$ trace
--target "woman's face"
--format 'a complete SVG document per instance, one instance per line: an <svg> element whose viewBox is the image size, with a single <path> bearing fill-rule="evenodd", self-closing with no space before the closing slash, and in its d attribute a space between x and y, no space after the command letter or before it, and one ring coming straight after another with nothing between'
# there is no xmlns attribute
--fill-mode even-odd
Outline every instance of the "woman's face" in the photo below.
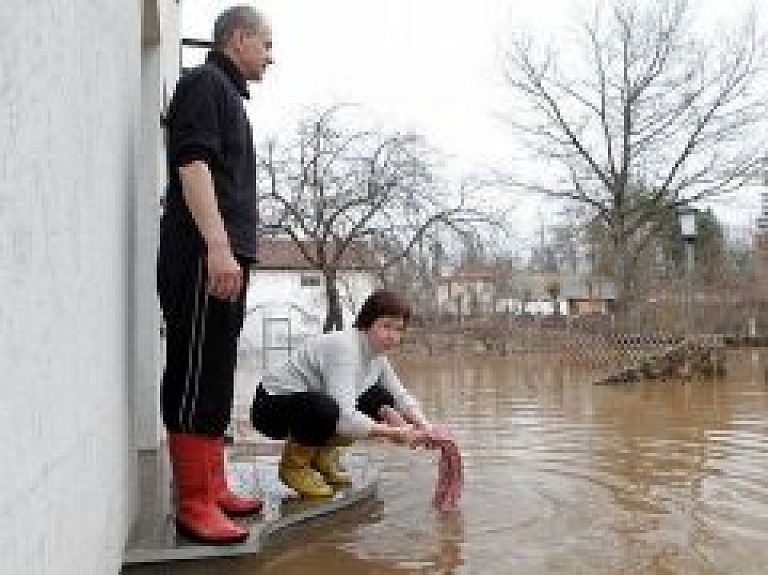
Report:
<svg viewBox="0 0 768 575"><path fill-rule="evenodd" d="M379 316L367 331L368 340L372 351L377 354L385 352L399 345L405 330L405 320L401 317Z"/></svg>

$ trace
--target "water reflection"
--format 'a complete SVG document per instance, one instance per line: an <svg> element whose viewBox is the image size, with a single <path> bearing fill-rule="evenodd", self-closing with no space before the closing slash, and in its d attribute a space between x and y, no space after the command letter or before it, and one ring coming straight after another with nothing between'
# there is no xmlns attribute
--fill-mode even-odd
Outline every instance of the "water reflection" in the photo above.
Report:
<svg viewBox="0 0 768 575"><path fill-rule="evenodd" d="M451 420L456 428L467 462L467 487L463 503L461 558L454 567L456 573L762 573L768 554L759 542L768 525L768 481L763 477L768 453L768 428L765 423L768 404L762 360L749 352L732 355L728 380L685 382L656 382L614 387L593 387L594 373L537 357L500 361L456 358L451 362L405 362L409 381L437 419ZM386 527L381 523L378 543L361 537L356 544L364 549L398 543L392 535L398 528L396 520ZM418 506L417 494L395 493L398 507ZM382 461L392 482L405 481L407 473ZM411 457L405 456L410 470L421 466ZM403 559L417 543L400 547ZM396 551L379 552L397 561ZM425 548L430 537L421 537Z"/></svg>
<svg viewBox="0 0 768 575"><path fill-rule="evenodd" d="M594 372L562 365L544 356L493 360L485 358L402 361L402 373L434 419L451 423L460 442L467 467L461 513L440 516L430 506L437 468L435 455L373 445L370 449L383 477L377 501L290 534L262 558L231 561L221 573L395 574L408 573L507 574L682 574L765 574L768 548L762 541L768 529L768 392L764 356L749 351L729 355L727 379L710 381L636 383L623 386L593 386Z"/></svg>

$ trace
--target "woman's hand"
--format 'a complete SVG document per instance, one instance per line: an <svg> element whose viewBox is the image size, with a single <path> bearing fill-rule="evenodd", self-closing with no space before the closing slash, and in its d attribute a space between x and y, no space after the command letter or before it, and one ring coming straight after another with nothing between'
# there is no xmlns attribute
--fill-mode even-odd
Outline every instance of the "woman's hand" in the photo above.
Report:
<svg viewBox="0 0 768 575"><path fill-rule="evenodd" d="M389 439L394 443L401 445L406 445L413 448L419 440L421 432L409 424L405 424L401 425L396 425L388 426L387 438Z"/></svg>
<svg viewBox="0 0 768 575"><path fill-rule="evenodd" d="M407 445L412 449L414 449L420 446L429 444L430 438L428 430L414 426L408 426L404 427L403 438L403 443Z"/></svg>
<svg viewBox="0 0 768 575"><path fill-rule="evenodd" d="M419 413L406 413L402 414L390 406L385 405L381 407L378 415L381 422L392 427L399 428L407 428L411 430L409 438L403 438L393 439L395 442L409 445L413 448L423 445L430 449L434 447L430 439L432 425Z"/></svg>
<svg viewBox="0 0 768 575"><path fill-rule="evenodd" d="M399 425L390 425L383 423L375 423L371 431L371 436L383 438L397 444L406 445L412 448L415 448L421 445L428 445L430 435L428 431L406 423Z"/></svg>
<svg viewBox="0 0 768 575"><path fill-rule="evenodd" d="M435 445L432 439L433 434L432 425L428 421L421 419L423 420L411 422L411 426L416 433L412 439L412 446L418 447L419 446L423 446L428 449L434 449Z"/></svg>
<svg viewBox="0 0 768 575"><path fill-rule="evenodd" d="M404 445L408 444L409 435L410 431L410 426L406 424L401 426L388 426L388 437L392 442L397 444Z"/></svg>

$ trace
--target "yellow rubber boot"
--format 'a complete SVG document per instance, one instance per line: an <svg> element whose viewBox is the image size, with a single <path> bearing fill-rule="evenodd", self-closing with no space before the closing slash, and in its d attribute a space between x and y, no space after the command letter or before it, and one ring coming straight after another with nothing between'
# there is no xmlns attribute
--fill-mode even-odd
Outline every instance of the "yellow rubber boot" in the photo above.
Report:
<svg viewBox="0 0 768 575"><path fill-rule="evenodd" d="M339 459L339 452L337 448L333 446L325 446L317 449L311 463L313 469L317 470L328 484L340 486L347 486L352 484L351 476L340 466Z"/></svg>
<svg viewBox="0 0 768 575"><path fill-rule="evenodd" d="M278 471L279 478L283 483L303 496L312 497L328 497L333 495L333 489L327 484L322 475L312 468L310 464L318 448L299 444L289 438L284 445Z"/></svg>

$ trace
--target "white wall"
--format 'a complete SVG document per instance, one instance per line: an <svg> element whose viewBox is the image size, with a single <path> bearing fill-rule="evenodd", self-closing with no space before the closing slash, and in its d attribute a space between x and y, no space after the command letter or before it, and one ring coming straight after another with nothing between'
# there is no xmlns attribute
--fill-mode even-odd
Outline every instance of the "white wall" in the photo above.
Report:
<svg viewBox="0 0 768 575"><path fill-rule="evenodd" d="M159 384L163 364L162 351L158 335L160 330L160 313L156 290L156 257L161 209L160 202L167 179L163 132L159 121L173 92L179 74L179 8L174 0L144 0L144 20L141 56L141 106L137 138L138 176L133 228L136 232L135 276L134 281L135 291L133 299L136 328L134 332L133 358L136 369L135 378L135 410L136 444L139 449L157 449L162 432L159 404Z"/></svg>
<svg viewBox="0 0 768 575"><path fill-rule="evenodd" d="M278 271L256 270L251 273L247 298L247 307L253 320L263 317L290 317L293 325L292 333L305 335L320 332L327 310L325 290L321 273L309 271ZM372 274L365 272L341 272L338 284L343 311L345 327L349 326L363 301L374 290L375 279ZM252 342L257 345L261 345L261 329L247 320L244 329L245 344ZM302 286L301 281L302 276L311 276L320 279L319 285L309 286Z"/></svg>
<svg viewBox="0 0 768 575"><path fill-rule="evenodd" d="M134 361L136 335L142 321L138 309L148 304L138 285L139 234L135 233L139 205L136 149L142 140L137 129L140 121L142 1L86 0L4 0L0 5L3 38L0 49L0 289L4 301L0 309L0 374L0 466L4 479L0 495L0 573L102 575L119 572L125 536L134 515L135 479L133 432L134 378L144 371Z"/></svg>

